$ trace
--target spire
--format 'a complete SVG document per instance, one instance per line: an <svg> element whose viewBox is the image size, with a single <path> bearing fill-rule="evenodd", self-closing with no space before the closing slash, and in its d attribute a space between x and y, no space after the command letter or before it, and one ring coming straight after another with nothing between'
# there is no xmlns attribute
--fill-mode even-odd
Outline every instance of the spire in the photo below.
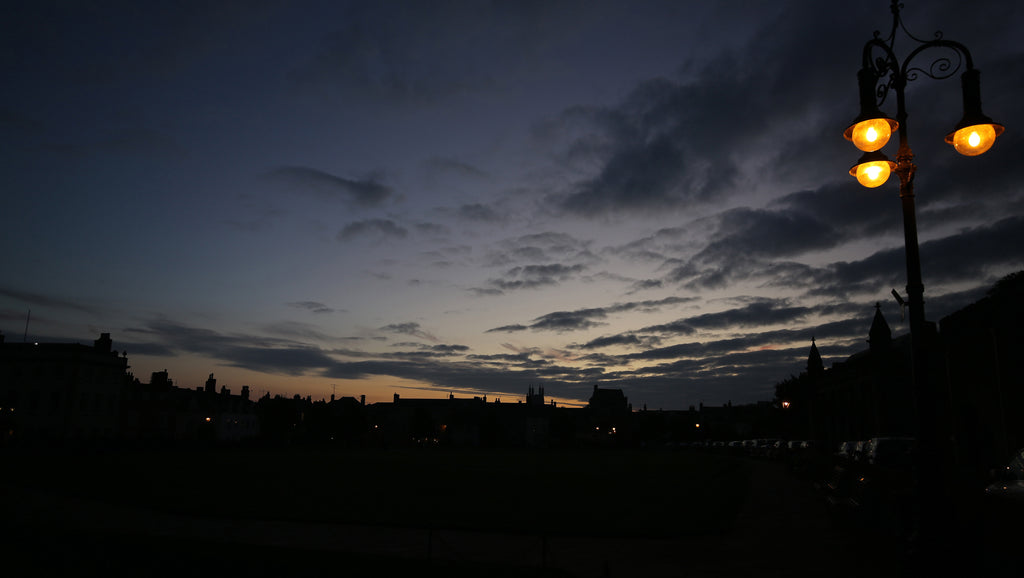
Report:
<svg viewBox="0 0 1024 578"><path fill-rule="evenodd" d="M807 371L809 375L814 376L821 375L824 371L823 361L815 342L815 339L812 335L812 344L809 352L807 366Z"/></svg>
<svg viewBox="0 0 1024 578"><path fill-rule="evenodd" d="M892 333L890 328L880 310L880 303L876 303L876 309L871 327L869 331L869 336L868 341L871 351L880 351L888 348L891 343L892 337Z"/></svg>

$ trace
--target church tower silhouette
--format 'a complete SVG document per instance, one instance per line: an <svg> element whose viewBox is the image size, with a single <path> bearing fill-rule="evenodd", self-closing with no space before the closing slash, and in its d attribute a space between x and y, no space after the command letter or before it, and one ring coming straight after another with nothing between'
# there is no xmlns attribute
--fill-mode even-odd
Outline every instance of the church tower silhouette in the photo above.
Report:
<svg viewBox="0 0 1024 578"><path fill-rule="evenodd" d="M879 303L876 303L876 310L869 333L868 343L871 352L879 352L887 350L891 344L892 340L892 333L890 328L881 312Z"/></svg>

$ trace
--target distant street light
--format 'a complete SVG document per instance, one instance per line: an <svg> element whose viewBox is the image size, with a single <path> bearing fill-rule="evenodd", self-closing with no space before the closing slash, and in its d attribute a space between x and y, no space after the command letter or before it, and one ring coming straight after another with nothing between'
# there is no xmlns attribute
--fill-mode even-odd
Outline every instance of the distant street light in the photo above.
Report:
<svg viewBox="0 0 1024 578"><path fill-rule="evenodd" d="M907 273L907 287L912 354L912 375L918 422L918 483L919 515L929 515L936 506L941 488L931 480L924 480L923 465L934 468L939 462L926 462L937 458L938 443L935 405L936 393L928 388L926 354L926 327L913 189L916 168L908 141L905 86L920 74L939 80L950 78L963 68L961 76L964 114L961 120L945 138L961 155L976 156L986 152L1005 128L983 114L981 108L979 71L975 69L970 53L964 45L944 38L941 32L936 32L934 40L923 41L910 34L900 16L901 2L892 0L891 7L893 17L891 33L883 40L877 30L863 48L863 66L858 73L861 112L844 132L844 137L865 153L849 171L863 186L873 188L883 185L893 171L899 178L899 195L902 201ZM901 64L894 51L897 28L917 44ZM899 146L894 163L881 151L895 130L899 135ZM896 118L888 117L879 110L891 90L896 96ZM936 50L942 51L926 66L910 66L921 53L936 54ZM931 533L938 531L931 521L918 518L918 530Z"/></svg>

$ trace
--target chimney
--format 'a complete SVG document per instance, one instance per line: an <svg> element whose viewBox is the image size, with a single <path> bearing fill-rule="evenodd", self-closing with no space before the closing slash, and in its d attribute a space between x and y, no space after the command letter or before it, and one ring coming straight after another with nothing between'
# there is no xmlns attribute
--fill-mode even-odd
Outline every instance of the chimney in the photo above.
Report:
<svg viewBox="0 0 1024 578"><path fill-rule="evenodd" d="M112 348L112 341L109 333L102 333L99 339L94 341L94 348L101 352L107 353L111 352Z"/></svg>
<svg viewBox="0 0 1024 578"><path fill-rule="evenodd" d="M242 386L241 395L242 399L248 401L250 397L250 390L249 386L245 385L247 386Z"/></svg>

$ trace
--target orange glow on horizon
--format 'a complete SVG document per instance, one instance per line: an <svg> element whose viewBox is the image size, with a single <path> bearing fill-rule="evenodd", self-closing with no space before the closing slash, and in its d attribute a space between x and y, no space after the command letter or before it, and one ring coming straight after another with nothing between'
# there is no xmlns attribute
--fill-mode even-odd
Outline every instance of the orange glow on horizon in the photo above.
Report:
<svg viewBox="0 0 1024 578"><path fill-rule="evenodd" d="M389 376L369 376L357 379L332 379L328 377L303 375L294 376L266 373L224 365L216 359L190 357L179 359L180 365L168 367L166 359L139 355L128 357L133 371L140 382L149 382L151 373L166 369L176 388L193 389L203 386L210 373L214 374L218 389L225 386L233 394L239 394L243 386L249 386L251 399L256 400L268 393L272 396L290 397L297 395L304 398L309 397L314 401L329 400L332 393L336 398L349 397L360 399L365 395L366 404L392 402L396 393L402 398L447 399L451 394L460 399L486 396L488 404L499 399L504 403L524 402L528 387L524 384L522 392L504 392L445 387L422 381ZM549 395L545 400L549 405L553 399L558 407L584 407L588 401Z"/></svg>

